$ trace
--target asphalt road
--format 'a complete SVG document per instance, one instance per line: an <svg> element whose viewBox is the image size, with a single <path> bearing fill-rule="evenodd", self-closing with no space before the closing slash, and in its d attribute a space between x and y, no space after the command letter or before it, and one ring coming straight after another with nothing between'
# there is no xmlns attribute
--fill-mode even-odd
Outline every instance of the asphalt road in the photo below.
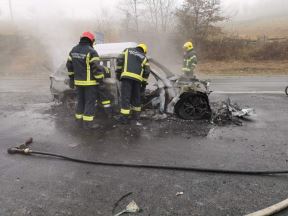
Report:
<svg viewBox="0 0 288 216"><path fill-rule="evenodd" d="M250 77L244 76L245 77L229 76L224 77L222 76L216 76L210 77L202 75L198 77L202 79L207 79L211 81L211 89L217 93L223 94L230 93L239 94L243 93L274 94L282 94L285 88L288 84L288 76L254 76ZM34 93L37 88L37 93L41 92L42 94L49 93L49 80L46 81L42 79L29 79L5 78L0 80L0 92L2 93L6 92L15 93Z"/></svg>
<svg viewBox="0 0 288 216"><path fill-rule="evenodd" d="M114 122L104 121L101 129L91 132L80 131L74 124L73 117L50 102L48 82L41 80L0 80L0 174L0 215L9 216L36 215L112 215L112 210L117 200L129 192L134 193L119 203L116 212L121 210L133 199L143 211L137 215L153 216L230 215L243 215L254 211L288 198L288 179L287 175L273 176L251 176L210 174L96 166L75 163L43 157L34 157L6 154L7 148L21 143L30 136L35 140L32 149L60 153L79 158L112 162L156 164L246 170L287 169L288 156L287 147L288 143L287 126L288 115L287 111L288 99L282 92L288 77L251 78L213 78L211 86L216 90L210 97L211 103L230 97L233 102L256 108L256 115L250 118L241 127L233 125L219 127L204 121L186 124L172 121L151 122L145 120L145 127L135 129L128 126L114 126ZM183 195L176 196L176 192L183 192ZM285 212L278 215L288 215Z"/></svg>
<svg viewBox="0 0 288 216"><path fill-rule="evenodd" d="M259 76L249 77L224 77L214 76L216 77L207 78L211 80L211 87L216 93L227 94L225 93L240 94L252 93L255 94L283 94L284 89L288 84L288 76L276 76L272 77L270 76L266 76L257 77Z"/></svg>

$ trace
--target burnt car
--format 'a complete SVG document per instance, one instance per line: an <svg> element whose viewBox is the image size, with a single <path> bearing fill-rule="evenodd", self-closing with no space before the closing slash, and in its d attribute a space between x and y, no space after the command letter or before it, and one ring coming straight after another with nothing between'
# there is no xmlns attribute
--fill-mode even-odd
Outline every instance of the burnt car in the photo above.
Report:
<svg viewBox="0 0 288 216"><path fill-rule="evenodd" d="M211 113L208 96L211 92L209 89L209 82L200 80L193 78L188 78L179 76L173 73L167 68L152 58L148 57L150 62L151 72L143 101L143 115L150 113L150 115L163 114L176 114L179 118L187 120L196 120L210 117ZM116 78L115 72L116 68L116 61L118 56L125 48L137 46L137 43L131 42L125 43L116 43L98 44L95 48L99 55L101 60L100 64L110 68L112 77L104 80L105 86L108 89L112 96L113 106L114 110L120 110L120 87L121 83ZM67 70L64 62L59 69L54 73L50 77L51 84L50 89L54 99L63 103L69 111L73 111L76 103L76 94L74 89L70 89L68 85L68 79Z"/></svg>

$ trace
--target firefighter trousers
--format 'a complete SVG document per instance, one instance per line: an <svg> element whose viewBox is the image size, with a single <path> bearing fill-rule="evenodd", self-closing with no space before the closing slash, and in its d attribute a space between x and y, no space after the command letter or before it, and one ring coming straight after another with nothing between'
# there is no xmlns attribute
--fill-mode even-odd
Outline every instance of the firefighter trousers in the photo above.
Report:
<svg viewBox="0 0 288 216"><path fill-rule="evenodd" d="M95 86L77 86L77 90L76 88L77 94L77 101L76 114L75 116L77 120L81 120L89 122L93 121L95 113L95 103L97 91L97 87Z"/></svg>
<svg viewBox="0 0 288 216"><path fill-rule="evenodd" d="M185 77L192 78L196 77L194 75L194 69L189 70L191 71L185 71L184 73Z"/></svg>
<svg viewBox="0 0 288 216"><path fill-rule="evenodd" d="M111 94L107 88L104 87L106 86L103 86L99 87L101 86L97 87L98 91L97 89L97 104L102 106L104 108L110 108L111 106L111 100L113 96Z"/></svg>
<svg viewBox="0 0 288 216"><path fill-rule="evenodd" d="M135 80L131 79L127 79L123 78L121 81L121 114L124 115L129 115L131 111L131 108L135 113L139 113L140 115L141 109L141 83Z"/></svg>

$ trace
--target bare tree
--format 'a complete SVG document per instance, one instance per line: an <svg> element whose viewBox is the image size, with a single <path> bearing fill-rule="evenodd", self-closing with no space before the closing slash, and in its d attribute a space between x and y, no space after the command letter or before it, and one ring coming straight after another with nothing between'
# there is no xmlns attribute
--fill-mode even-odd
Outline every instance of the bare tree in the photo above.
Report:
<svg viewBox="0 0 288 216"><path fill-rule="evenodd" d="M145 9L148 13L148 19L152 25L152 27L156 30L161 30L162 32L166 32L168 28L169 25L171 25L172 19L174 15L175 5L176 0L145 0L143 1Z"/></svg>
<svg viewBox="0 0 288 216"><path fill-rule="evenodd" d="M214 25L217 23L223 21L227 18L221 16L220 5L220 0L185 0L181 8L177 10L176 16L178 17L179 25L178 23L179 30L187 39L192 38L196 41L206 40L209 35L222 31Z"/></svg>
<svg viewBox="0 0 288 216"><path fill-rule="evenodd" d="M139 26L140 8L142 4L142 0L123 0L123 6L118 8L125 13L125 25L128 31L131 28L136 30L137 34L139 31ZM132 23L135 26L131 26Z"/></svg>

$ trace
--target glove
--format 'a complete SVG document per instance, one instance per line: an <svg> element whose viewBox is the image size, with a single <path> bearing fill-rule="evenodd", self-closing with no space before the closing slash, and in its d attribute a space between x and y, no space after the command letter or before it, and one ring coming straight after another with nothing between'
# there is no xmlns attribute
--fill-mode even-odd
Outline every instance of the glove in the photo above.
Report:
<svg viewBox="0 0 288 216"><path fill-rule="evenodd" d="M146 85L144 88L142 85L140 92L141 90L141 94L145 94L146 89Z"/></svg>
<svg viewBox="0 0 288 216"><path fill-rule="evenodd" d="M140 93L141 97L144 97L145 95L146 88L146 84L142 84L141 86Z"/></svg>
<svg viewBox="0 0 288 216"><path fill-rule="evenodd" d="M75 85L74 84L74 79L70 79L69 82L69 87L72 89L74 89Z"/></svg>
<svg viewBox="0 0 288 216"><path fill-rule="evenodd" d="M142 82L141 87L141 92L145 92L147 84L147 82Z"/></svg>

